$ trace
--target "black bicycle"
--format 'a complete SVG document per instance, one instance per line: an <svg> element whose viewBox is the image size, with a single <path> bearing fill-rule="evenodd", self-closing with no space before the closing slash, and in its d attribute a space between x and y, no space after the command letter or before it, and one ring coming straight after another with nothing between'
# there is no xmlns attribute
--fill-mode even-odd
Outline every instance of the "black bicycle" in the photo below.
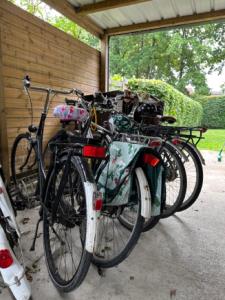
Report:
<svg viewBox="0 0 225 300"><path fill-rule="evenodd" d="M28 90L47 93L43 111L41 115L38 127L34 126L33 123L28 127L28 132L19 135L16 139L12 148L11 163L12 178L20 196L28 202L33 196L41 201L40 218L37 224L34 238L31 250L35 250L35 243L37 235L39 223L43 220L43 235L46 264L52 281L57 288L64 292L68 292L78 287L82 282L86 275L90 265L93 253L96 230L97 214L101 206L101 199L99 199L94 178L87 162L84 157L90 157L90 150L94 153L98 147L97 142L93 139L75 137L63 141L51 143L52 159L48 167L47 176L45 169L43 158L43 133L46 119L50 104L55 95L82 94L79 90L72 89L67 91L58 90L40 87L32 87L30 83L30 79L27 75L24 81L24 87L28 95L32 108L32 101ZM105 158L105 153L101 152L101 158Z"/></svg>

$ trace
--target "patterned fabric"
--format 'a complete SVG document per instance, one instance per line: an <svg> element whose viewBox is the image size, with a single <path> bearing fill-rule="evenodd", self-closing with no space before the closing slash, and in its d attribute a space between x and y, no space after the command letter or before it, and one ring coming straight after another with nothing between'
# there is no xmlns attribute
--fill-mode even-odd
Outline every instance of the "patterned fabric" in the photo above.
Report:
<svg viewBox="0 0 225 300"><path fill-rule="evenodd" d="M130 197L132 178L130 175L130 171L132 166L133 161L137 158L143 148L146 148L146 146L141 144L137 144L122 142L115 142L115 141L110 144L109 149L110 158L109 161L102 172L99 178L98 185L98 190L103 194L104 203L111 206L124 205L128 203ZM161 204L162 178L163 167L160 165L156 167L149 170L149 172L154 172L151 177L147 176L149 180L153 180L153 184L149 182L150 187L154 187L153 195L152 208L152 215L159 215L161 211Z"/></svg>
<svg viewBox="0 0 225 300"><path fill-rule="evenodd" d="M116 131L126 133L130 133L132 132L132 128L133 126L132 122L128 117L123 114L114 114L116 115L112 115L109 120L109 124L112 132Z"/></svg>
<svg viewBox="0 0 225 300"><path fill-rule="evenodd" d="M89 115L87 111L88 110L71 105L70 105L63 104L59 105L54 108L53 115L63 121L68 121L72 120L81 122L85 122L87 119Z"/></svg>

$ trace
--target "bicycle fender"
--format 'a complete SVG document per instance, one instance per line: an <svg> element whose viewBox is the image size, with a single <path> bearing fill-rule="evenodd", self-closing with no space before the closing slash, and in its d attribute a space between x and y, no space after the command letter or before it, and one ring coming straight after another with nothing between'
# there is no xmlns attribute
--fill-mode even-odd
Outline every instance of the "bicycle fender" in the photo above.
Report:
<svg viewBox="0 0 225 300"><path fill-rule="evenodd" d="M146 177L141 167L139 167L135 169L135 172L139 182L140 187L141 201L141 215L145 218L150 218L151 216L151 199L150 188Z"/></svg>
<svg viewBox="0 0 225 300"><path fill-rule="evenodd" d="M87 231L86 235L85 248L89 253L93 253L95 240L96 234L96 227L98 212L95 211L93 205L94 198L96 191L97 193L97 188L95 184L87 181L85 183L84 181L84 186L86 199L87 217Z"/></svg>
<svg viewBox="0 0 225 300"><path fill-rule="evenodd" d="M4 283L9 287L13 294L16 300L26 300L30 299L31 293L31 288L29 283L26 278L24 269L15 256L10 246L5 233L1 225L0 228L0 250L3 249L8 249L13 259L13 262L11 266L5 269L0 268L0 272L2 276Z"/></svg>

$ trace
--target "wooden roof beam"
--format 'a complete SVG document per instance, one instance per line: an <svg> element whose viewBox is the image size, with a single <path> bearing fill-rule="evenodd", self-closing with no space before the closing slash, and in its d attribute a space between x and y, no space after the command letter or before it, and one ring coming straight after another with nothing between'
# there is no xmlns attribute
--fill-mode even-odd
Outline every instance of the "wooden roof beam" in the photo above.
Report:
<svg viewBox="0 0 225 300"><path fill-rule="evenodd" d="M85 29L94 35L100 38L104 35L104 32L102 28L101 28L93 21L87 16L88 17L83 17L78 15L74 6L67 1L65 0L43 0L44 2L57 11L69 19Z"/></svg>
<svg viewBox="0 0 225 300"><path fill-rule="evenodd" d="M106 1L96 2L98 3L84 5L76 8L77 14L82 15L86 15L104 11L111 9L128 6L131 5L138 4L144 2L151 1L153 0L119 0L121 1L115 0L104 0Z"/></svg>
<svg viewBox="0 0 225 300"><path fill-rule="evenodd" d="M205 22L216 21L221 20L225 20L225 9L221 10L213 11L210 12L191 15L185 16L180 16L175 18L165 19L161 19L163 20L142 23L129 25L127 26L123 26L114 28L110 28L106 30L106 34L110 35L114 35L123 34L141 31L155 30L159 29L163 29L185 25L197 24Z"/></svg>

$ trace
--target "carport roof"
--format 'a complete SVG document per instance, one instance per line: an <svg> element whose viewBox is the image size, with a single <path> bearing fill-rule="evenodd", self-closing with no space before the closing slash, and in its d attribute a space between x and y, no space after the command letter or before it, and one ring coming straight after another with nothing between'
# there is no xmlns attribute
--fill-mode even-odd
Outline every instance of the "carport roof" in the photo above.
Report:
<svg viewBox="0 0 225 300"><path fill-rule="evenodd" d="M94 34L100 37L105 34L113 35L132 32L165 28L218 20L225 19L225 0L138 0L65 0L43 0L48 4L78 24Z"/></svg>

